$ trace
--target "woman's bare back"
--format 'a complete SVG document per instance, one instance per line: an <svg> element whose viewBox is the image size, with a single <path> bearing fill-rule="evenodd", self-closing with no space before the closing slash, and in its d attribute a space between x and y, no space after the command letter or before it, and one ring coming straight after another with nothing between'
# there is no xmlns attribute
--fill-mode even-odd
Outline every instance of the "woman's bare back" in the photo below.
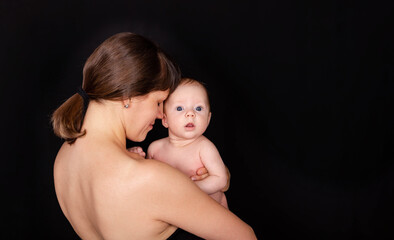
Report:
<svg viewBox="0 0 394 240"><path fill-rule="evenodd" d="M250 227L199 189L189 178L179 171L160 161L145 159L134 153L130 153L125 149L110 142L86 141L82 138L72 145L64 144L58 154L54 168L55 188L59 203L65 215L79 236L83 239L150 239L154 240L166 239L173 234L178 227L206 239L255 239L253 231Z"/></svg>
<svg viewBox="0 0 394 240"><path fill-rule="evenodd" d="M84 239L167 239L177 228L155 219L155 209L148 208L146 197L150 189L146 189L147 181L150 181L150 161L145 160L134 154L123 151L115 146L101 145L106 147L99 150L91 148L80 139L80 142L73 145L64 144L59 152L55 162L54 172L56 193L61 207L67 218L79 236Z"/></svg>

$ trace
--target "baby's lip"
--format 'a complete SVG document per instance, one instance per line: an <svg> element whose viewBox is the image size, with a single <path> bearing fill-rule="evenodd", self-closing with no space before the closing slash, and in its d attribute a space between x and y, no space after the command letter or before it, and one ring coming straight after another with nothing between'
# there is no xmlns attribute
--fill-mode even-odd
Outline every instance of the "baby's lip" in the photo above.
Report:
<svg viewBox="0 0 394 240"><path fill-rule="evenodd" d="M194 127L194 124L193 123L190 123L186 124L185 128L186 127L191 128L189 127Z"/></svg>

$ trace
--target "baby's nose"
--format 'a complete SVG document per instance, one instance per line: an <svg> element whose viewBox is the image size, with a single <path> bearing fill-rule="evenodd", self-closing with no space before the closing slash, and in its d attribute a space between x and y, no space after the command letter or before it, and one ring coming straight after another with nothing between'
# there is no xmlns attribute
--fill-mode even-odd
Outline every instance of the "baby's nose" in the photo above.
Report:
<svg viewBox="0 0 394 240"><path fill-rule="evenodd" d="M187 111L186 113L186 117L194 117L195 115L193 111Z"/></svg>

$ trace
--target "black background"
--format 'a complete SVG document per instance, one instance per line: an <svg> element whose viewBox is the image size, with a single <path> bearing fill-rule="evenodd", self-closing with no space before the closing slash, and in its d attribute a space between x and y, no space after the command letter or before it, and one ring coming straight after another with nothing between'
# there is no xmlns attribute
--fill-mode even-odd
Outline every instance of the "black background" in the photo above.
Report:
<svg viewBox="0 0 394 240"><path fill-rule="evenodd" d="M230 209L254 228L259 239L392 239L394 219L393 112L394 69L393 25L394 3L378 1L198 1L42 1L21 1L5 0L0 2L0 96L2 109L1 132L1 171L2 219L0 235L2 239L77 239L76 235L60 210L54 190L52 172L54 158L62 142L52 132L49 122L50 114L66 99L73 94L81 83L83 64L92 51L105 39L118 32L129 31L141 34L155 41L176 60L185 75L207 82L211 95L213 118L206 134L216 145L232 174L232 183L227 195ZM143 144L144 149L153 140L166 134L159 122Z"/></svg>

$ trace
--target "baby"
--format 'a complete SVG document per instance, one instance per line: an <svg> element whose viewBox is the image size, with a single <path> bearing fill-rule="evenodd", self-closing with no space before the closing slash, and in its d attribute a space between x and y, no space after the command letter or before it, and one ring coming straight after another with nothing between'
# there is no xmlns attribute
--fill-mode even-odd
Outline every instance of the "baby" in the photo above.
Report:
<svg viewBox="0 0 394 240"><path fill-rule="evenodd" d="M197 169L204 167L208 170L209 176L200 181L194 181L200 188L223 206L228 208L227 201L225 195L221 190L226 186L228 177L226 168L215 145L208 139L202 135L208 127L211 117L210 107L207 90L204 85L196 80L188 78L183 78L177 88L168 98L164 104L164 111L162 123L168 130L168 137L153 142L148 149L148 158L155 159L166 163L176 168L184 173L189 177L194 176Z"/></svg>

